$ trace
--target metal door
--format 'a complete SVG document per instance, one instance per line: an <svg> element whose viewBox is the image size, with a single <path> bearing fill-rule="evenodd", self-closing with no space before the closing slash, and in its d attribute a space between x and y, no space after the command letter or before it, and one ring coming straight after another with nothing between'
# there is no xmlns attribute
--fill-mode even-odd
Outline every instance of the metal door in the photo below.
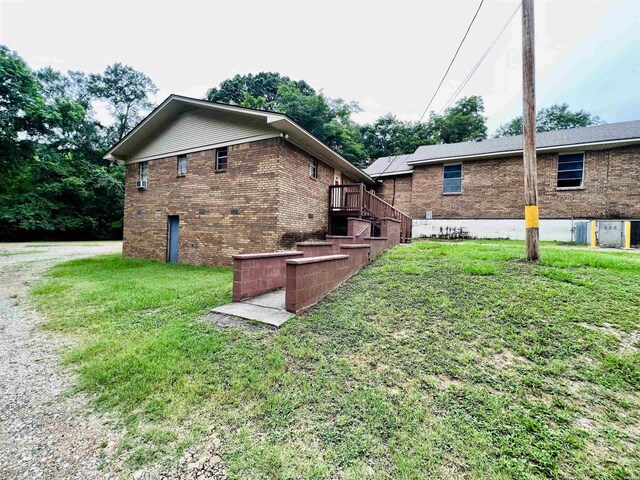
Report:
<svg viewBox="0 0 640 480"><path fill-rule="evenodd" d="M167 262L174 263L178 262L179 254L178 250L179 242L179 216L168 216L168 239Z"/></svg>
<svg viewBox="0 0 640 480"><path fill-rule="evenodd" d="M620 221L598 221L598 244L602 246L613 247L624 247L624 222Z"/></svg>
<svg viewBox="0 0 640 480"><path fill-rule="evenodd" d="M588 242L589 222L576 222L574 225L575 229L575 233L574 240L576 243L583 244L587 244Z"/></svg>

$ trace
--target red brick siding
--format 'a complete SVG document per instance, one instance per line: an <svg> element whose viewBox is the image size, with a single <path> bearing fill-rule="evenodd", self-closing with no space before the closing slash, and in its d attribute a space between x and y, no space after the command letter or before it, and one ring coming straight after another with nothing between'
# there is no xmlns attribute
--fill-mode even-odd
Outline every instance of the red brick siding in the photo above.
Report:
<svg viewBox="0 0 640 480"><path fill-rule="evenodd" d="M557 154L538 155L539 204L541 218L612 218L621 217L640 218L640 148L628 147L601 151L585 152L584 188L580 190L560 190L556 189L557 173ZM413 188L411 206L408 213L414 218L425 218L426 211L433 211L433 218L522 218L524 209L523 190L523 168L521 156L505 159L476 160L464 162L462 194L454 195L443 195L442 190L443 165L416 166L413 175Z"/></svg>
<svg viewBox="0 0 640 480"><path fill-rule="evenodd" d="M189 154L187 158L187 175L177 178L177 157L173 156L149 161L149 184L147 190L137 190L135 184L138 177L138 163L126 165L124 228L124 255L131 257L165 261L167 246L167 215L180 215L179 242L179 262L193 264L230 266L234 254L271 252L292 247L296 241L311 238L322 238L327 226L328 186L333 183L333 168L318 161L318 180L309 178L309 155L280 138L230 146L228 150L228 166L226 172L215 172L215 150L208 150ZM238 210L238 215L231 215L231 208ZM203 216L198 215L199 208L206 210ZM308 213L313 213L313 219L308 218Z"/></svg>
<svg viewBox="0 0 640 480"><path fill-rule="evenodd" d="M377 185L375 189L377 195L388 203L394 206L401 211L407 214L411 211L412 203L412 179L413 175L410 174L393 177L382 177L382 185Z"/></svg>
<svg viewBox="0 0 640 480"><path fill-rule="evenodd" d="M276 245L277 185L276 176L279 160L279 138L229 147L227 172L215 172L215 150L208 150L190 154L187 158L187 175L177 178L177 160L175 156L149 161L149 185L147 190L137 190L135 184L138 174L138 164L127 165L126 176L124 230L124 255L165 261L167 244L167 215L180 215L179 262L192 264L231 265L233 254L272 251ZM198 216L198 209L205 209L205 216ZM238 215L231 215L231 208L238 209ZM135 215L139 209L142 215Z"/></svg>
<svg viewBox="0 0 640 480"><path fill-rule="evenodd" d="M280 153L282 160L279 165L278 176L278 207L277 236L279 248L292 248L298 241L323 239L326 234L328 223L328 187L333 184L334 168L318 161L318 178L314 179L309 176L309 163L312 157L308 154L287 142L283 142L280 149ZM310 213L314 218L309 218Z"/></svg>

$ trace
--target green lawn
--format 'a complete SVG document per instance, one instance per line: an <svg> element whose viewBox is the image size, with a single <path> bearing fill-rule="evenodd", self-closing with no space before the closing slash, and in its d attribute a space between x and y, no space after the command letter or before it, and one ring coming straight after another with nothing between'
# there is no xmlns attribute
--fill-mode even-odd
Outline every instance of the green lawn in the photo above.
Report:
<svg viewBox="0 0 640 480"><path fill-rule="evenodd" d="M170 462L189 445L203 440L212 427L222 440L222 454L232 478L595 478L640 478L640 255L543 247L540 265L523 263L523 243L486 244L419 241L387 252L305 316L292 319L280 329L236 327L222 329L198 320L210 308L230 300L231 271L124 260L115 255L75 261L54 268L33 293L36 303L52 318L47 327L73 335L81 345L65 357L79 371L79 388L95 395L96 408L111 410L124 420L127 432L121 446L132 469L149 462Z"/></svg>

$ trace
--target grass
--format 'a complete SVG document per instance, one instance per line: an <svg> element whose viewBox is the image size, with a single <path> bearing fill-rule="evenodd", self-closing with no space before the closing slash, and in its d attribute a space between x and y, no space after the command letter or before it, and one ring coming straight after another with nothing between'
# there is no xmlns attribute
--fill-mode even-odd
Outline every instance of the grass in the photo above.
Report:
<svg viewBox="0 0 640 480"><path fill-rule="evenodd" d="M52 318L47 327L75 336L79 345L65 357L79 371L79 388L95 395L96 407L116 412L125 422L127 434L120 446L132 469L151 462L170 462L189 445L199 443L212 428L222 439L222 452L231 478L578 478L619 479L640 477L640 255L543 248L540 265L523 263L523 243L491 245L468 241L453 243L419 241L387 252L306 315L292 319L280 329L218 328L198 319L205 311L229 300L231 273L225 270L160 264L111 256L75 261L55 267L33 292L36 303Z"/></svg>

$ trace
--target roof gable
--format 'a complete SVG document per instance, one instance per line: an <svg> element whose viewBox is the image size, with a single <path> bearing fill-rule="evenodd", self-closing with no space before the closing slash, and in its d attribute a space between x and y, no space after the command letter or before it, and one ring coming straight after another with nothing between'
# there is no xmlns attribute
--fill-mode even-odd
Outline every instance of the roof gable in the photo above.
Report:
<svg viewBox="0 0 640 480"><path fill-rule="evenodd" d="M213 148L220 146L253 141L265 138L280 136L327 164L345 173L354 180L372 184L373 180L369 176L283 114L217 103L175 95L171 95L157 107L130 132L104 155L105 159L131 162Z"/></svg>
<svg viewBox="0 0 640 480"><path fill-rule="evenodd" d="M208 112L201 109L193 109L178 114L159 128L149 134L139 148L133 150L126 160L142 160L170 155L175 152L197 149L202 149L240 140L246 141L279 136L280 132L263 121L253 118L243 119L236 116L217 112Z"/></svg>

